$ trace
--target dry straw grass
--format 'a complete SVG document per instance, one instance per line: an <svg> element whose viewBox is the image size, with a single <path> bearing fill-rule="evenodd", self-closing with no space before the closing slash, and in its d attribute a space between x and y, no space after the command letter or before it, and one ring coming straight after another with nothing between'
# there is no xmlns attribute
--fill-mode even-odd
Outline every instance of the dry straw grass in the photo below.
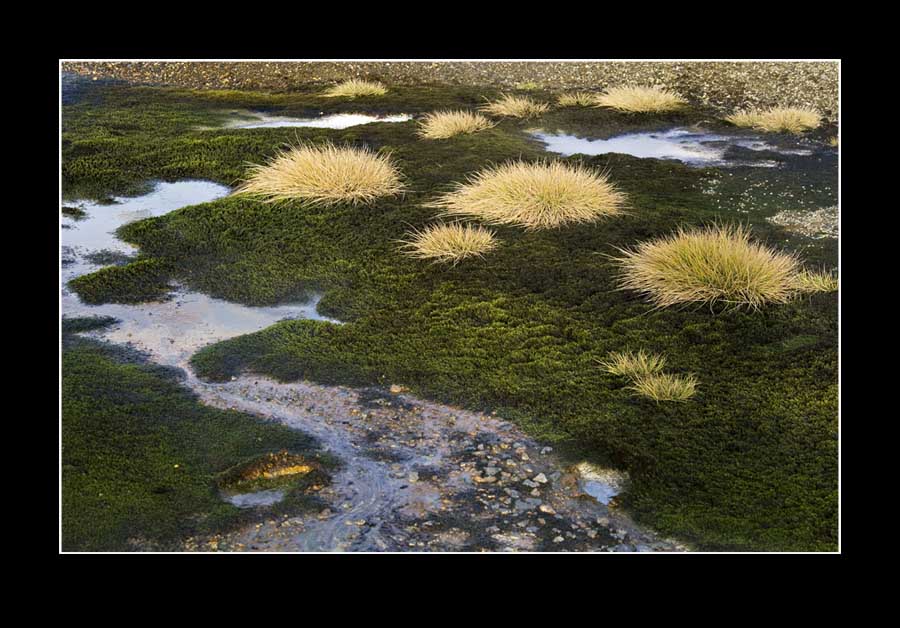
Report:
<svg viewBox="0 0 900 628"><path fill-rule="evenodd" d="M489 115L522 118L534 117L545 113L549 108L549 104L535 101L525 96L503 95L502 97L483 106L480 109Z"/></svg>
<svg viewBox="0 0 900 628"><path fill-rule="evenodd" d="M636 379L658 373L663 369L666 360L664 356L646 353L642 349L636 353L626 352L611 352L606 359L598 362L605 371L615 375Z"/></svg>
<svg viewBox="0 0 900 628"><path fill-rule="evenodd" d="M474 133L491 127L495 124L483 115L467 111L440 111L424 115L420 123L419 136L426 139L446 139L457 135Z"/></svg>
<svg viewBox="0 0 900 628"><path fill-rule="evenodd" d="M839 287L838 278L833 273L825 271L812 271L804 270L795 277L795 286L799 292L808 293L821 293L837 291Z"/></svg>
<svg viewBox="0 0 900 628"><path fill-rule="evenodd" d="M766 132L785 132L795 134L818 127L821 121L821 116L816 110L809 108L776 108L765 110L757 110L738 112L725 118L729 122L740 127L747 127Z"/></svg>
<svg viewBox="0 0 900 628"><path fill-rule="evenodd" d="M587 92L571 92L569 93L564 93L558 97L557 104L561 107L590 107L597 106L598 94Z"/></svg>
<svg viewBox="0 0 900 628"><path fill-rule="evenodd" d="M571 165L561 162L548 162L529 163L517 161L486 169L471 175L468 180L429 205L443 210L444 215L474 217L491 224L506 224L522 226L530 230L554 228L568 224L589 222L622 213L625 196L610 183L605 175L579 165Z"/></svg>
<svg viewBox="0 0 900 628"><path fill-rule="evenodd" d="M611 352L605 360L598 360L598 364L607 372L630 379L632 384L629 388L638 394L648 397L657 401L685 401L695 394L698 383L694 375L675 375L662 373L666 360L664 356L646 353L642 349L636 353L630 352Z"/></svg>
<svg viewBox="0 0 900 628"><path fill-rule="evenodd" d="M403 191L400 173L388 154L377 154L365 148L349 147L338 147L331 144L316 145L302 144L279 152L266 165L253 165L246 180L234 193L250 195L268 202L301 200L309 204L326 206L340 203L367 204L380 197L395 195Z"/></svg>
<svg viewBox="0 0 900 628"><path fill-rule="evenodd" d="M323 95L327 97L338 97L353 98L365 96L379 96L387 93L387 88L382 84L378 82L355 79L350 79L334 86L325 91Z"/></svg>
<svg viewBox="0 0 900 628"><path fill-rule="evenodd" d="M674 111L681 109L687 105L687 101L676 92L653 86L655 87L627 87L611 88L596 98L595 106L611 108L620 111L632 113L658 113Z"/></svg>
<svg viewBox="0 0 900 628"><path fill-rule="evenodd" d="M684 402L694 396L698 383L694 375L677 375L662 373L656 373L637 379L629 388L635 392L659 402L664 401Z"/></svg>
<svg viewBox="0 0 900 628"><path fill-rule="evenodd" d="M417 259L428 259L438 263L450 263L454 266L462 260L472 257L480 257L496 248L499 244L493 232L477 225L464 225L457 223L431 225L421 230L414 230L404 244L403 249L406 254Z"/></svg>
<svg viewBox="0 0 900 628"><path fill-rule="evenodd" d="M615 258L621 268L621 287L643 293L659 307L695 302L724 303L738 307L758 308L769 303L785 303L798 292L797 276L800 272L798 259L793 255L774 251L759 243L751 242L749 231L743 227L713 225L706 228L691 230L680 229L670 236L641 243L633 250L620 249L622 256Z"/></svg>

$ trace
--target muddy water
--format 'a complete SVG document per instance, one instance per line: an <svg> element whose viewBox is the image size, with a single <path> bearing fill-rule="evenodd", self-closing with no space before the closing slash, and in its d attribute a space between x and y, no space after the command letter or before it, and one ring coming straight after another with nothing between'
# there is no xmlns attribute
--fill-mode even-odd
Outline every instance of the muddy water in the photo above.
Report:
<svg viewBox="0 0 900 628"><path fill-rule="evenodd" d="M565 471L550 449L528 438L513 425L490 416L432 403L395 391L324 386L303 382L284 384L249 374L222 384L201 381L190 371L189 358L202 346L266 327L283 318L327 319L316 313L316 301L254 309L178 288L168 301L157 303L88 306L64 286L69 279L99 267L87 257L100 250L134 255L133 248L115 238L113 230L129 221L162 214L184 206L211 201L227 194L229 189L207 182L158 183L150 194L135 198L118 198L114 204L72 203L87 212L83 220L62 217L61 242L61 308L64 316L114 316L120 323L89 334L145 350L155 362L184 369L184 383L209 405L257 414L311 434L344 464L319 495L327 505L319 513L265 520L233 533L186 540L184 550L341 551L674 551L685 547L638 528L622 513L591 497L577 475ZM278 491L222 496L238 507L264 510L284 496Z"/></svg>
<svg viewBox="0 0 900 628"><path fill-rule="evenodd" d="M677 160L696 167L748 165L762 167L777 167L777 162L770 160L743 161L727 159L728 148L736 147L757 151L769 151L786 155L811 155L813 150L801 146L785 147L773 145L756 136L740 135L724 135L682 128L676 128L664 131L626 134L606 139L591 139L563 133L551 134L540 130L532 131L532 135L546 145L546 150L568 156L576 154L595 155L610 153L628 154L636 157Z"/></svg>

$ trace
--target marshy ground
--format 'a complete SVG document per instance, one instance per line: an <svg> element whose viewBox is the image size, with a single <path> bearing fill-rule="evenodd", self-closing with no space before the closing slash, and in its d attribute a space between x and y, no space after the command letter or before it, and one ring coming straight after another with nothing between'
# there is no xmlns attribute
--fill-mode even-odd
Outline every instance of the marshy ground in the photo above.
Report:
<svg viewBox="0 0 900 628"><path fill-rule="evenodd" d="M817 294L754 311L713 312L704 307L658 310L637 295L618 289L611 256L619 248L713 221L742 222L761 242L799 255L809 268L837 268L837 148L833 121L800 136L759 133L725 124L718 109L683 91L692 106L679 113L638 116L591 108L556 108L531 119L498 119L494 127L441 140L421 139L418 120L432 110L473 110L501 94L500 88L471 85L403 86L382 77L387 94L350 100L321 97L323 85L311 81L274 92L135 86L66 76L63 103L63 311L66 321L63 374L63 549L474 550L835 550L837 546L837 293ZM402 254L398 239L435 221L427 204L475 171L514 159L535 161L555 158L604 172L630 199L626 215L539 232L496 225L501 247L446 268ZM406 193L365 206L272 204L228 193L248 170L297 140L343 144L390 152L403 175ZM323 460L319 477L236 505L220 495L216 478L255 457L286 450ZM697 375L697 395L679 404L635 398L626 382L597 367L610 352L642 350L666 355L668 369ZM534 135L540 133L622 145L621 136L688 132L701 137L688 153L715 157L686 164L677 155L566 154ZM631 478L610 507L592 498L574 466L581 461L619 469ZM413 117L335 128L272 125L276 118L313 119L341 114ZM190 445L191 490L170 491L168 475L145 481L135 470L142 461L161 472L188 456ZM551 105L559 94L545 86L520 92ZM127 343L142 351L141 364L121 360L118 347ZM260 125L235 124L234 111L253 112ZM189 186L181 198L162 199L172 186ZM97 462L128 459L131 471ZM217 412L228 412L229 422L210 422ZM145 209L123 218L129 202ZM85 316L113 316L93 325ZM103 534L87 529L95 518Z"/></svg>

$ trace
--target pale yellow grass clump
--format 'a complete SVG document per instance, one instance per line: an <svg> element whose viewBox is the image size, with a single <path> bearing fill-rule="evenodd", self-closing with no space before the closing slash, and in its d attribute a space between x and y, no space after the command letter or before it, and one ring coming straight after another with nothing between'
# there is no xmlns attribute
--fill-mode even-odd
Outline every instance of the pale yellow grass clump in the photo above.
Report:
<svg viewBox="0 0 900 628"><path fill-rule="evenodd" d="M428 205L443 210L445 215L475 217L491 224L509 224L522 226L530 230L553 228L568 224L589 222L622 213L625 196L608 181L605 175L580 165L571 165L561 162L529 163L518 161L482 170L469 177L465 184L457 184L457 188Z"/></svg>
<svg viewBox="0 0 900 628"><path fill-rule="evenodd" d="M695 394L698 383L694 375L675 375L662 373L666 360L664 356L646 353L642 349L636 353L630 352L612 352L603 360L597 362L607 372L631 379L632 385L628 388L641 395L646 396L657 401L685 401Z"/></svg>
<svg viewBox="0 0 900 628"><path fill-rule="evenodd" d="M603 94L599 95L596 99L595 106L606 107L625 112L634 113L658 113L679 110L687 105L687 101L675 92L654 86L655 87L622 87L609 89Z"/></svg>
<svg viewBox="0 0 900 628"><path fill-rule="evenodd" d="M331 205L339 203L366 204L380 197L395 195L403 191L400 172L388 155L375 153L365 148L349 147L338 147L331 144L318 145L303 144L279 152L267 164L251 166L248 178L234 193L251 195L267 202L301 200L311 205Z"/></svg>
<svg viewBox="0 0 900 628"><path fill-rule="evenodd" d="M467 111L440 111L424 115L420 123L419 136L428 139L445 139L457 135L474 133L491 127L495 124L483 115Z"/></svg>
<svg viewBox="0 0 900 628"><path fill-rule="evenodd" d="M697 379L692 375L677 375L662 373L657 373L637 379L629 388L639 394L657 401L672 401L683 402L694 396L697 386Z"/></svg>
<svg viewBox="0 0 900 628"><path fill-rule="evenodd" d="M838 278L832 273L825 271L810 271L804 270L795 277L795 284L798 291L806 293L832 292L839 289Z"/></svg>
<svg viewBox="0 0 900 628"><path fill-rule="evenodd" d="M387 91L386 87L382 84L378 82L358 79L350 79L334 86L325 91L323 95L327 97L340 97L353 98L365 96L377 96L384 95Z"/></svg>
<svg viewBox="0 0 900 628"><path fill-rule="evenodd" d="M608 355L606 360L599 361L600 366L609 373L635 379L658 373L662 370L665 364L665 357L659 355L646 353L641 350L636 353L628 352L613 352Z"/></svg>
<svg viewBox="0 0 900 628"><path fill-rule="evenodd" d="M832 136L834 137L830 138L828 142L830 146L835 147L839 147L839 140L838 136Z"/></svg>
<svg viewBox="0 0 900 628"><path fill-rule="evenodd" d="M441 263L450 263L454 265L467 258L480 257L496 248L498 243L493 232L481 226L455 223L449 224L434 224L423 229L413 231L402 247L405 253L417 259L428 259Z"/></svg>
<svg viewBox="0 0 900 628"><path fill-rule="evenodd" d="M562 107L574 107L578 106L583 107L590 107L598 105L598 94L587 92L571 92L569 93L564 93L558 97L557 104Z"/></svg>
<svg viewBox="0 0 900 628"><path fill-rule="evenodd" d="M640 244L633 250L620 249L623 255L616 259L621 268L621 287L643 293L659 307L693 302L724 303L737 307L746 306L755 309L769 303L785 303L798 292L797 277L800 271L798 259L793 255L774 251L759 243L751 242L749 231L743 227L713 225L706 228L691 230L680 229L672 235Z"/></svg>
<svg viewBox="0 0 900 628"><path fill-rule="evenodd" d="M540 115L549 109L549 104L535 101L525 96L503 95L500 99L490 102L486 105L482 106L481 110L490 115L520 118L526 118Z"/></svg>
<svg viewBox="0 0 900 628"><path fill-rule="evenodd" d="M798 134L804 131L818 127L821 121L821 116L816 110L809 108L776 107L766 110L755 110L738 112L725 118L728 122L741 127L747 127L766 132L784 132Z"/></svg>

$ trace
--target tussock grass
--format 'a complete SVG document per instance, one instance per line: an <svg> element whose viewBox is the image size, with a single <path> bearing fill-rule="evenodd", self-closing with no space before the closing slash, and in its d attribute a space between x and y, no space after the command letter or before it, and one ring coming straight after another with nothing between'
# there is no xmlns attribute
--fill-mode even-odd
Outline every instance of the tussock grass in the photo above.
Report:
<svg viewBox="0 0 900 628"><path fill-rule="evenodd" d="M793 255L774 251L759 243L751 242L749 231L742 226L714 226L692 230L680 229L672 235L641 243L634 250L620 249L622 256L615 258L621 269L621 287L642 293L659 307L694 302L704 302L712 305L720 302L739 307L745 306L755 309L770 303L785 303L797 293L798 259Z"/></svg>
<svg viewBox="0 0 900 628"><path fill-rule="evenodd" d="M638 394L652 399L657 402L664 401L674 401L681 402L686 401L695 395L698 382L694 375L677 375L662 373L656 373L637 379L629 388Z"/></svg>
<svg viewBox="0 0 900 628"><path fill-rule="evenodd" d="M820 293L837 291L839 287L837 276L830 272L824 271L810 271L804 270L795 277L795 284L798 291L805 293Z"/></svg>
<svg viewBox="0 0 900 628"><path fill-rule="evenodd" d="M560 95L557 100L557 104L561 107L574 107L578 106L583 107L588 107L597 106L598 102L598 94L587 92L571 92Z"/></svg>
<svg viewBox="0 0 900 628"><path fill-rule="evenodd" d="M640 395L659 401L685 401L695 394L698 382L693 374L683 375L673 375L662 372L666 361L664 356L647 353L642 350L635 352L611 352L605 360L598 360L598 364L607 372L630 379L632 383L629 389Z"/></svg>
<svg viewBox="0 0 900 628"><path fill-rule="evenodd" d="M687 101L676 92L653 86L655 87L627 87L611 88L596 98L595 106L611 108L620 111L632 113L659 113L679 110L687 105Z"/></svg>
<svg viewBox="0 0 900 628"><path fill-rule="evenodd" d="M724 118L729 122L740 127L747 127L766 132L785 132L795 134L818 127L821 121L821 116L816 110L809 108L776 107L766 110L754 110L738 112Z"/></svg>
<svg viewBox="0 0 900 628"><path fill-rule="evenodd" d="M303 144L280 151L267 164L251 166L247 180L234 192L256 197L267 202L277 202L297 199L312 205L326 206L340 203L367 204L380 197L395 195L403 191L400 172L388 155L374 153L366 148L348 147L338 147L332 144L315 145Z"/></svg>
<svg viewBox="0 0 900 628"><path fill-rule="evenodd" d="M496 248L499 244L493 232L480 226L453 223L449 224L436 224L412 232L402 248L405 254L418 259L428 259L440 263L450 263L454 265L467 258L480 257Z"/></svg>
<svg viewBox="0 0 900 628"><path fill-rule="evenodd" d="M663 369L666 360L664 356L646 353L642 349L636 353L630 352L611 352L605 360L598 361L599 365L606 371L612 374L635 379L658 373Z"/></svg>
<svg viewBox="0 0 900 628"><path fill-rule="evenodd" d="M839 140L838 136L834 136L829 139L828 144L831 146L836 148L839 147Z"/></svg>
<svg viewBox="0 0 900 628"><path fill-rule="evenodd" d="M522 226L530 230L554 228L568 224L589 222L622 213L625 196L610 183L605 175L580 165L571 165L561 162L547 162L529 163L518 161L482 170L469 177L466 183L457 184L457 188L427 206L442 209L445 215L454 216L476 217L490 224L506 224Z"/></svg>
<svg viewBox="0 0 900 628"><path fill-rule="evenodd" d="M545 113L549 108L549 104L536 101L525 96L503 95L502 97L483 106L480 109L489 115L522 118L534 117Z"/></svg>
<svg viewBox="0 0 900 628"><path fill-rule="evenodd" d="M496 124L481 114L467 111L439 111L424 115L420 123L419 136L426 139L444 139L457 135L474 133L491 127Z"/></svg>
<svg viewBox="0 0 900 628"><path fill-rule="evenodd" d="M380 96L387 93L387 88L382 84L378 82L358 79L350 79L334 86L324 92L322 96L331 97L336 97L353 98L365 96Z"/></svg>

